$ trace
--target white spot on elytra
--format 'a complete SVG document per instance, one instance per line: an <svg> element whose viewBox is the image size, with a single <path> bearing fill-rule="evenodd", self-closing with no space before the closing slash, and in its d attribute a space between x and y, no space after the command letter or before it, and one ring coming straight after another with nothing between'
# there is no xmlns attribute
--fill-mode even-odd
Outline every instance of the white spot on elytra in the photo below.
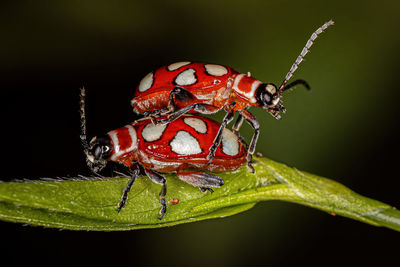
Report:
<svg viewBox="0 0 400 267"><path fill-rule="evenodd" d="M174 138L170 143L172 151L180 155L192 155L201 153L202 151L198 141L192 135L185 131L179 131Z"/></svg>
<svg viewBox="0 0 400 267"><path fill-rule="evenodd" d="M232 132L228 129L224 129L223 135L222 138L222 152L228 155L233 156L237 155L239 152L239 142L237 136Z"/></svg>
<svg viewBox="0 0 400 267"><path fill-rule="evenodd" d="M195 74L195 70L193 69L188 69L182 72L176 77L175 82L178 85L191 85L197 82L197 80Z"/></svg>
<svg viewBox="0 0 400 267"><path fill-rule="evenodd" d="M178 62L171 64L166 68L170 71L172 71L176 70L181 67L187 65L191 63L189 62Z"/></svg>
<svg viewBox="0 0 400 267"><path fill-rule="evenodd" d="M209 75L218 76L222 76L228 73L228 71L226 67L220 65L212 64L206 64L204 66L206 70Z"/></svg>
<svg viewBox="0 0 400 267"><path fill-rule="evenodd" d="M148 74L141 80L141 81L139 85L139 92L143 92L151 88L151 87L153 83L153 74L152 72Z"/></svg>
<svg viewBox="0 0 400 267"><path fill-rule="evenodd" d="M150 123L144 127L142 131L142 135L145 140L145 141L150 142L160 139L162 135L165 130L167 125L157 124L157 125Z"/></svg>
<svg viewBox="0 0 400 267"><path fill-rule="evenodd" d="M184 118L184 122L188 125L194 129L198 132L204 134L207 132L207 126L205 122L200 119L196 118L188 117L189 118Z"/></svg>

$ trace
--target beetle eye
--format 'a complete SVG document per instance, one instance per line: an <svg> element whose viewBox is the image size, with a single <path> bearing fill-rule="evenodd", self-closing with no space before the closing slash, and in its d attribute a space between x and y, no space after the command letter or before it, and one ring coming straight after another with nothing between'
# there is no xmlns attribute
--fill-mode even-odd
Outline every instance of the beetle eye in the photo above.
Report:
<svg viewBox="0 0 400 267"><path fill-rule="evenodd" d="M101 146L97 146L94 148L94 151L93 156L96 158L94 159L99 159L102 155L102 148Z"/></svg>
<svg viewBox="0 0 400 267"><path fill-rule="evenodd" d="M95 160L106 159L112 152L112 146L108 137L106 136L102 136L104 137L97 138L92 141L91 141L90 145L89 154L92 155Z"/></svg>
<svg viewBox="0 0 400 267"><path fill-rule="evenodd" d="M279 97L276 93L276 86L272 84L264 84L266 83L262 84L257 88L256 94L256 98L259 106L265 108L269 108L274 105L273 100L274 102L274 98ZM275 94L273 93L274 91L275 93Z"/></svg>
<svg viewBox="0 0 400 267"><path fill-rule="evenodd" d="M264 101L267 105L271 104L271 96L267 93L265 93L264 96Z"/></svg>

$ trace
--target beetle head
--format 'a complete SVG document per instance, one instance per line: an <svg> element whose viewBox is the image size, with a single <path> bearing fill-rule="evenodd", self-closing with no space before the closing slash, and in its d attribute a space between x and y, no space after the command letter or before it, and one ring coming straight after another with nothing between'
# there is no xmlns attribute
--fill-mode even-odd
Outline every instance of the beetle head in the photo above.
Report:
<svg viewBox="0 0 400 267"><path fill-rule="evenodd" d="M81 143L84 149L84 153L86 157L86 162L89 167L94 173L98 172L106 166L108 159L112 152L113 148L110 140L107 135L100 138L94 137L89 144L87 140L86 129L86 123L85 100L86 95L84 87L80 89L80 108L81 128L81 132L80 137Z"/></svg>
<svg viewBox="0 0 400 267"><path fill-rule="evenodd" d="M95 137L91 140L89 144L87 149L85 149L85 153L87 158L87 163L91 170L96 173L102 170L106 165L113 149L112 146L111 142L107 135L99 138Z"/></svg>
<svg viewBox="0 0 400 267"><path fill-rule="evenodd" d="M259 106L271 113L276 119L280 119L281 118L279 114L281 110L284 114L285 113L285 109L281 103L281 99L280 101L282 91L278 90L276 86L274 84L270 83L263 83L257 88L256 95L257 102Z"/></svg>
<svg viewBox="0 0 400 267"><path fill-rule="evenodd" d="M279 89L273 84L268 83L260 85L257 89L256 93L256 97L258 105L269 112L273 116L277 119L281 119L280 112L284 113L287 111L282 104L281 100L281 96L283 92L298 85L303 85L307 90L311 90L309 84L303 80L299 79L287 85L284 82Z"/></svg>

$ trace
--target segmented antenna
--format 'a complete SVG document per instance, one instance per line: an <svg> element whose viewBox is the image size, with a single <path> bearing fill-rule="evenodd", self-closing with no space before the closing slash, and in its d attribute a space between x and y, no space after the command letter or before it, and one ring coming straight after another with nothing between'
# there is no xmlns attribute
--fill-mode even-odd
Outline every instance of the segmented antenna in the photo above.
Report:
<svg viewBox="0 0 400 267"><path fill-rule="evenodd" d="M87 140L86 131L86 122L85 103L85 96L86 96L84 87L83 86L80 90L80 112L81 128L81 132L80 137L82 145L84 149L85 155L88 155L89 147Z"/></svg>
<svg viewBox="0 0 400 267"><path fill-rule="evenodd" d="M287 82L292 76L305 56L309 51L310 47L314 44L313 43L318 36L320 34L330 26L334 24L334 21L330 20L324 24L313 33L307 42L305 46L300 54L297 58L295 62L291 67L284 80L279 88L279 91L283 91L282 90L285 86Z"/></svg>

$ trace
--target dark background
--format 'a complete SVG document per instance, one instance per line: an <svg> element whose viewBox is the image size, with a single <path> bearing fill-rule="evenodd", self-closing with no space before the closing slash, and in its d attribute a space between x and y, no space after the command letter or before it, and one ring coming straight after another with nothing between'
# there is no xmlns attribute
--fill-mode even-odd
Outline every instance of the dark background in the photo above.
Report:
<svg viewBox="0 0 400 267"><path fill-rule="evenodd" d="M288 112L281 121L277 121L260 109L251 109L261 123L261 135L257 149L268 157L306 171L336 180L364 195L398 207L399 119L398 103L400 88L398 80L399 62L399 4L393 1L266 1L182 1L2 1L0 8L0 61L2 170L0 180L89 174L79 142L78 94L81 86L86 86L88 97L88 125L90 137L124 125L134 119L129 103L135 88L142 77L155 68L177 61L189 60L227 65L243 72L251 71L252 75L265 82L280 83L312 32L330 18L337 23L319 38L294 76L308 80L314 90L309 93L300 88L285 94L284 102ZM193 265L238 266L246 265L289 266L306 264L311 266L387 264L399 257L398 233L289 203L267 201L244 213L227 218L177 226L163 229L123 232L72 232L0 222L0 264L6 266L25 264L89 266L142 266L148 264L183 266ZM246 125L241 132L250 138L251 129Z"/></svg>

